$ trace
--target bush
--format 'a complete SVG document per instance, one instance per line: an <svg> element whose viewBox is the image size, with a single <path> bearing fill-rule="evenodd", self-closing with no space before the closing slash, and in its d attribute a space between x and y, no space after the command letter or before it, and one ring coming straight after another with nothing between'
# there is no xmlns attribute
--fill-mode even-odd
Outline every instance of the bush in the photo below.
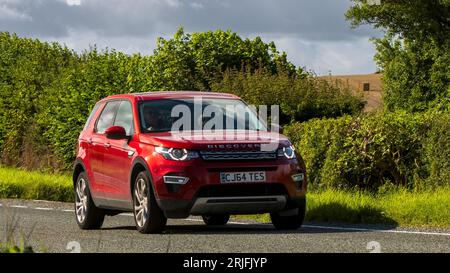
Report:
<svg viewBox="0 0 450 273"><path fill-rule="evenodd" d="M295 66L288 61L286 53L282 52L280 53L273 42L267 43L263 42L259 36L253 39L243 39L238 35L230 31L224 31L220 30L194 33L190 34L185 33L183 28L179 28L172 39L168 39L158 38L156 48L152 57L152 68L153 72L149 78L151 85L156 89L183 90L211 90L211 84L222 77L223 72L228 69L238 69L244 65L251 70L264 67L274 75L280 69L291 71L291 73L295 73Z"/></svg>
<svg viewBox="0 0 450 273"><path fill-rule="evenodd" d="M427 165L427 173L428 175L427 182L433 186L438 186L445 185L450 183L450 114L434 115L432 122L432 126L429 131L424 144L424 161Z"/></svg>
<svg viewBox="0 0 450 273"><path fill-rule="evenodd" d="M46 139L42 137L43 129L36 124L36 113L40 111L38 102L44 102L48 98L47 89L53 82L57 81L65 69L73 65L77 58L74 52L55 43L51 44L41 42L37 40L20 38L15 35L0 32L0 142L2 162L12 165L21 165L24 161L24 153L42 154L46 149ZM41 156L41 161L47 162L51 159ZM49 108L53 105L45 105Z"/></svg>
<svg viewBox="0 0 450 273"><path fill-rule="evenodd" d="M250 104L257 106L260 105L280 105L280 117L281 123L287 123L293 121L303 121L319 117L337 117L346 114L357 114L361 112L365 104L360 97L353 95L349 89L343 88L339 88L325 81L304 73L298 73L293 75L288 71L280 71L275 75L263 68L253 72L249 70L243 69L239 71L235 70L229 70L224 73L222 80L212 84L213 90L221 92L230 92L236 94Z"/></svg>
<svg viewBox="0 0 450 273"><path fill-rule="evenodd" d="M449 172L450 157L449 152L450 135L448 131L450 114L408 114L404 112L394 112L367 116L351 117L347 116L335 119L312 120L304 123L296 123L286 127L286 132L305 159L312 188L358 188L376 190L383 186L391 184L411 188L415 188L444 185L450 185Z"/></svg>
<svg viewBox="0 0 450 273"><path fill-rule="evenodd" d="M385 107L389 110L403 109L410 111L425 111L434 105L445 100L447 91L450 86L450 66L448 65L450 61L450 44L444 45L438 45L434 42L421 43L416 41L400 41L390 37L376 41L377 50L376 59L379 66L383 68L383 75L384 95L383 100Z"/></svg>
<svg viewBox="0 0 450 273"><path fill-rule="evenodd" d="M130 56L112 51L107 51L100 53L95 48L91 51L83 53L77 66L65 72L60 79L47 89L48 95L41 110L37 115L37 121L44 130L43 135L46 139L51 150L62 162L62 169L69 168L75 156L75 149L78 136L84 125L89 114L96 102L107 96L119 93L131 93L145 88L145 71L139 71L147 66L149 60L138 55Z"/></svg>

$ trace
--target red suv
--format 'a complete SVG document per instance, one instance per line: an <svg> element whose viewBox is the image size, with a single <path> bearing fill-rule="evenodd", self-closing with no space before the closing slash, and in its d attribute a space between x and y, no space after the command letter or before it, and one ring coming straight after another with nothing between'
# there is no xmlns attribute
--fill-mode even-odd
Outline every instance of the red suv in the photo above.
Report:
<svg viewBox="0 0 450 273"><path fill-rule="evenodd" d="M132 210L138 231L142 233L155 233L163 231L168 218L185 218L191 215L201 215L206 225L225 225L232 214L249 214L270 213L273 225L278 229L298 229L304 220L306 201L306 181L305 164L288 139L277 132L269 132L266 125L253 108L247 105L237 96L223 93L174 91L114 95L101 100L96 104L79 136L73 174L76 220L81 229L101 228L105 216ZM246 111L245 120L240 114ZM263 147L273 145L270 149Z"/></svg>

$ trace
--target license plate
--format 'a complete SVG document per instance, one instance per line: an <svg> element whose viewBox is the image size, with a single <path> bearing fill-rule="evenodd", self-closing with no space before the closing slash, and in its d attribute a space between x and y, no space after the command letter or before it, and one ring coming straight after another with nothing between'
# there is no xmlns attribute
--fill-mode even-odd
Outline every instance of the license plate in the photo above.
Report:
<svg viewBox="0 0 450 273"><path fill-rule="evenodd" d="M225 183L244 182L265 182L266 180L266 173L263 171L258 171L256 172L224 172L220 173L220 179L221 183Z"/></svg>

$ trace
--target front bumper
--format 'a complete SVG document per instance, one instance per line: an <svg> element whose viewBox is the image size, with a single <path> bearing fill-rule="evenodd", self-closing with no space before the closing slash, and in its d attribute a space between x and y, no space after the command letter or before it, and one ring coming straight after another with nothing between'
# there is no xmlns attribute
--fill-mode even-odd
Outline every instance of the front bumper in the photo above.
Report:
<svg viewBox="0 0 450 273"><path fill-rule="evenodd" d="M155 193L160 207L169 218L184 218L190 215L213 214L254 214L285 210L296 207L299 202L305 198L307 180L304 168L296 159L291 160L281 159L269 161L221 162L210 162L198 159L187 162L176 162L165 160L164 164L160 162L150 167ZM266 171L266 182L259 182L220 184L220 172L241 171L261 171ZM188 177L188 183L178 185L164 182L164 176ZM304 181L299 184L293 181L293 174L304 173ZM147 160L150 164L153 160Z"/></svg>
<svg viewBox="0 0 450 273"><path fill-rule="evenodd" d="M301 206L305 201L305 197L297 197L291 198L284 195L270 195L268 196L227 197L200 197L193 200L185 200L163 199L158 200L158 204L168 218L185 218L190 215L227 214L254 214L267 213L292 209Z"/></svg>
<svg viewBox="0 0 450 273"><path fill-rule="evenodd" d="M190 214L194 215L213 214L255 214L282 210L286 205L286 196L278 195L273 196L259 196L237 197L203 197L197 199L190 210Z"/></svg>

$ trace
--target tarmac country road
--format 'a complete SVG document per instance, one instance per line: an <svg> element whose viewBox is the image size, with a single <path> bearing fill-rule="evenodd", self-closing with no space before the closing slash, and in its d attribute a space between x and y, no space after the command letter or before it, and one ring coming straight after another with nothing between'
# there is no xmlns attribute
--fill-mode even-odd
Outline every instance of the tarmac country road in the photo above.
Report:
<svg viewBox="0 0 450 273"><path fill-rule="evenodd" d="M277 231L269 224L263 224L246 221L234 221L223 227L206 227L200 218L192 218L180 220L169 220L165 234L147 235L138 233L135 229L134 221L130 214L123 214L112 217L107 217L101 230L80 230L76 224L73 212L73 205L68 203L40 201L6 200L2 199L0 203L0 234L3 239L8 225L17 220L16 237L29 235L28 241L35 251L54 252L160 252L185 252L194 253L217 252L343 252L443 252L450 253L450 230L437 230L389 229L378 226L337 226L311 223L307 223L300 229L296 231Z"/></svg>

